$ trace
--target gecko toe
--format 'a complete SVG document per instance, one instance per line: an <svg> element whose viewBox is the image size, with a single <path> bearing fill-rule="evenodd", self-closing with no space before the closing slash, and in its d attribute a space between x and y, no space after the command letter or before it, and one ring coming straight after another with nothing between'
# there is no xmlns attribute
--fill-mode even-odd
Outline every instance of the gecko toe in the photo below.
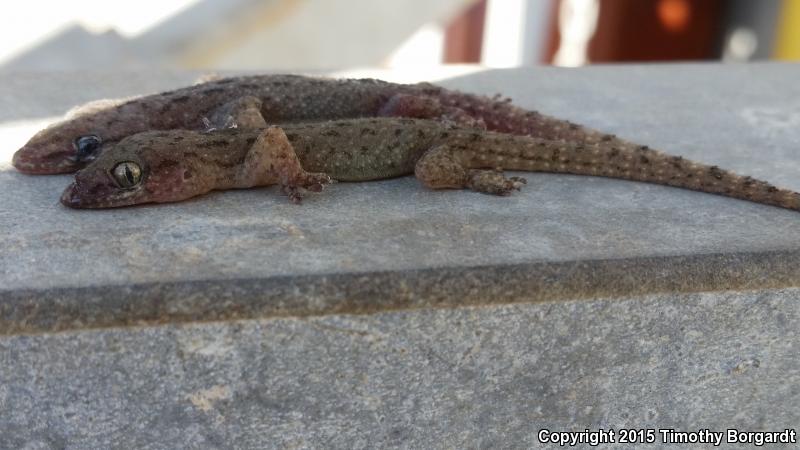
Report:
<svg viewBox="0 0 800 450"><path fill-rule="evenodd" d="M323 173L308 173L306 179L301 183L299 185L308 190L314 192L321 192L325 185L329 184L333 181L327 174Z"/></svg>
<svg viewBox="0 0 800 450"><path fill-rule="evenodd" d="M303 196L301 189L303 189L296 186L283 185L282 188L282 192L287 196L291 203L295 204L299 204L302 202Z"/></svg>
<svg viewBox="0 0 800 450"><path fill-rule="evenodd" d="M306 192L321 192L326 184L333 182L327 174L321 173L303 173L302 175L290 183L282 185L282 189L283 193L288 196L291 202L297 204L301 203L303 197Z"/></svg>

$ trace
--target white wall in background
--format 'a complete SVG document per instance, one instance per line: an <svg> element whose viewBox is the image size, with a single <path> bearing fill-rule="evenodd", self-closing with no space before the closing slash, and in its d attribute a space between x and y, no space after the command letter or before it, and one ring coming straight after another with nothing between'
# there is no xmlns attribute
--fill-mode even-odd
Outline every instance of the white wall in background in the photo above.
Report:
<svg viewBox="0 0 800 450"><path fill-rule="evenodd" d="M482 57L482 63L489 67L513 67L540 63L544 52L547 36L547 27L551 14L552 2L548 0L488 0Z"/></svg>
<svg viewBox="0 0 800 450"><path fill-rule="evenodd" d="M132 1L85 0L65 1L24 0L4 8L0 37L0 71L59 70L118 70L163 67L206 70L319 70L384 65L427 66L441 62L443 32L437 27L471 4L473 0L147 0Z"/></svg>
<svg viewBox="0 0 800 450"><path fill-rule="evenodd" d="M284 0L289 6L283 7L280 20L270 21L266 16L263 20L267 25L222 52L211 43L196 42L189 50L190 58L186 60L187 64L201 67L213 60L216 67L231 69L244 69L262 66L268 64L277 69L332 69L357 66L378 65L385 62L387 57L426 23L444 23L470 4L471 0L316 0L312 1ZM210 59L205 55L221 55Z"/></svg>
<svg viewBox="0 0 800 450"><path fill-rule="evenodd" d="M420 28L387 58L385 66L391 68L397 67L430 66L438 65L442 64L444 52L444 38L445 34L443 26L437 23L429 23Z"/></svg>
<svg viewBox="0 0 800 450"><path fill-rule="evenodd" d="M124 37L133 37L157 23L189 7L199 0L150 0L128 1L88 0L54 1L50 0L23 0L25 1L4 2L2 6L2 26L0 26L0 64L35 46L42 41L71 27L80 26L93 33L101 33L111 29Z"/></svg>
<svg viewBox="0 0 800 450"><path fill-rule="evenodd" d="M573 67L584 65L588 63L588 47L597 27L599 15L599 0L564 0L560 5L558 16L558 28L560 36L560 44L553 58L553 64L558 66Z"/></svg>

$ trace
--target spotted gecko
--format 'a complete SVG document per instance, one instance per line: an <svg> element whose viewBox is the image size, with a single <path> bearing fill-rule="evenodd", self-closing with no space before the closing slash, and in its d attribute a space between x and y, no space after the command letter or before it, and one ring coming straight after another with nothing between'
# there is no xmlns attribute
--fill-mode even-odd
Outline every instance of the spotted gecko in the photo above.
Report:
<svg viewBox="0 0 800 450"><path fill-rule="evenodd" d="M206 132L179 130L144 132L127 137L105 151L78 173L60 198L64 205L77 208L104 208L155 202L175 202L216 190L279 184L292 201L299 202L305 190L320 191L329 181L366 181L395 177L413 173L426 186L433 189L470 189L487 194L506 195L525 184L524 178L504 176L502 169L601 176L669 185L800 210L800 194L777 188L765 182L630 143L622 143L609 135L592 142L577 142L498 133L422 119L392 118L372 118L283 125L259 129L231 129Z"/></svg>
<svg viewBox="0 0 800 450"><path fill-rule="evenodd" d="M130 135L152 130L224 128L235 125L239 128L262 129L269 125L304 121L331 120L370 117L402 117L432 119L479 129L592 145L608 135L575 124L511 105L509 100L479 96L446 89L429 83L398 84L372 79L335 79L288 75L260 75L224 78L166 92L131 99L98 101L77 108L64 119L35 134L13 157L12 163L20 171L31 174L52 174L73 172L85 166L113 144ZM614 137L611 141L621 147L625 142Z"/></svg>

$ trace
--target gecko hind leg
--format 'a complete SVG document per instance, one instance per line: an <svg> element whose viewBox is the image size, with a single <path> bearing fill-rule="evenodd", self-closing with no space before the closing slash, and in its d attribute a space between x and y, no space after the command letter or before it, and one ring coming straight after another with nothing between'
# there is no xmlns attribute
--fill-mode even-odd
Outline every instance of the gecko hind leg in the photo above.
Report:
<svg viewBox="0 0 800 450"><path fill-rule="evenodd" d="M261 132L248 152L237 176L237 187L250 187L264 185L277 184L281 186L282 192L288 196L291 202L300 203L305 192L309 191L316 192L322 191L325 185L332 182L331 178L325 173L308 172L303 169L296 153L285 133L280 127L272 126Z"/></svg>
<svg viewBox="0 0 800 450"><path fill-rule="evenodd" d="M262 102L259 98L252 96L243 96L228 102L218 107L212 112L205 125L207 131L211 131L217 129L237 128L248 129L261 129L267 127L267 123L261 113Z"/></svg>
<svg viewBox="0 0 800 450"><path fill-rule="evenodd" d="M432 119L461 126L485 130L487 127L483 120L472 116L466 111L457 107L443 105L437 98L429 96L414 95L408 94L394 94L389 100L381 109L378 114L380 116L391 117L405 117L425 119Z"/></svg>
<svg viewBox="0 0 800 450"><path fill-rule="evenodd" d="M415 176L426 186L432 189L461 189L468 188L474 191L494 195L508 195L514 190L519 190L526 182L525 178L515 177L506 178L500 169L489 170L481 169L471 169L466 166L451 149L446 146L439 146L428 151L420 158L415 167Z"/></svg>

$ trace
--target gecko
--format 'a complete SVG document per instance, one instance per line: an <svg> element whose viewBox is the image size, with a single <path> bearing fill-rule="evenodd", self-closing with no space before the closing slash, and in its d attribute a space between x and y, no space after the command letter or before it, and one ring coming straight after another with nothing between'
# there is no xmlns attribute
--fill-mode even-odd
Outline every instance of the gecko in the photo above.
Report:
<svg viewBox="0 0 800 450"><path fill-rule="evenodd" d="M13 155L12 163L19 171L30 174L53 174L74 172L85 166L115 143L128 136L147 131L178 129L200 130L235 126L239 128L262 129L269 125L306 121L377 117L402 117L438 120L469 127L513 134L591 144L607 137L603 133L533 111L524 110L511 104L509 99L484 97L447 89L429 83L399 84L373 79L341 79L319 78L296 75L255 75L219 79L170 91L128 99L97 101L74 109L62 120L38 132Z"/></svg>
<svg viewBox="0 0 800 450"><path fill-rule="evenodd" d="M151 131L128 136L107 150L75 175L75 181L63 192L61 203L76 208L105 208L147 203L176 202L216 190L279 185L292 202L299 203L306 191L318 192L332 180L352 182L376 180L413 174L427 187L433 189L469 189L486 194L507 195L525 184L525 178L504 176L503 170L546 172L599 176L654 183L713 193L796 210L800 210L800 194L775 187L766 182L634 144L619 145L611 136L591 144L498 133L422 119L372 118L270 126L264 129L232 129L204 132L188 130Z"/></svg>

